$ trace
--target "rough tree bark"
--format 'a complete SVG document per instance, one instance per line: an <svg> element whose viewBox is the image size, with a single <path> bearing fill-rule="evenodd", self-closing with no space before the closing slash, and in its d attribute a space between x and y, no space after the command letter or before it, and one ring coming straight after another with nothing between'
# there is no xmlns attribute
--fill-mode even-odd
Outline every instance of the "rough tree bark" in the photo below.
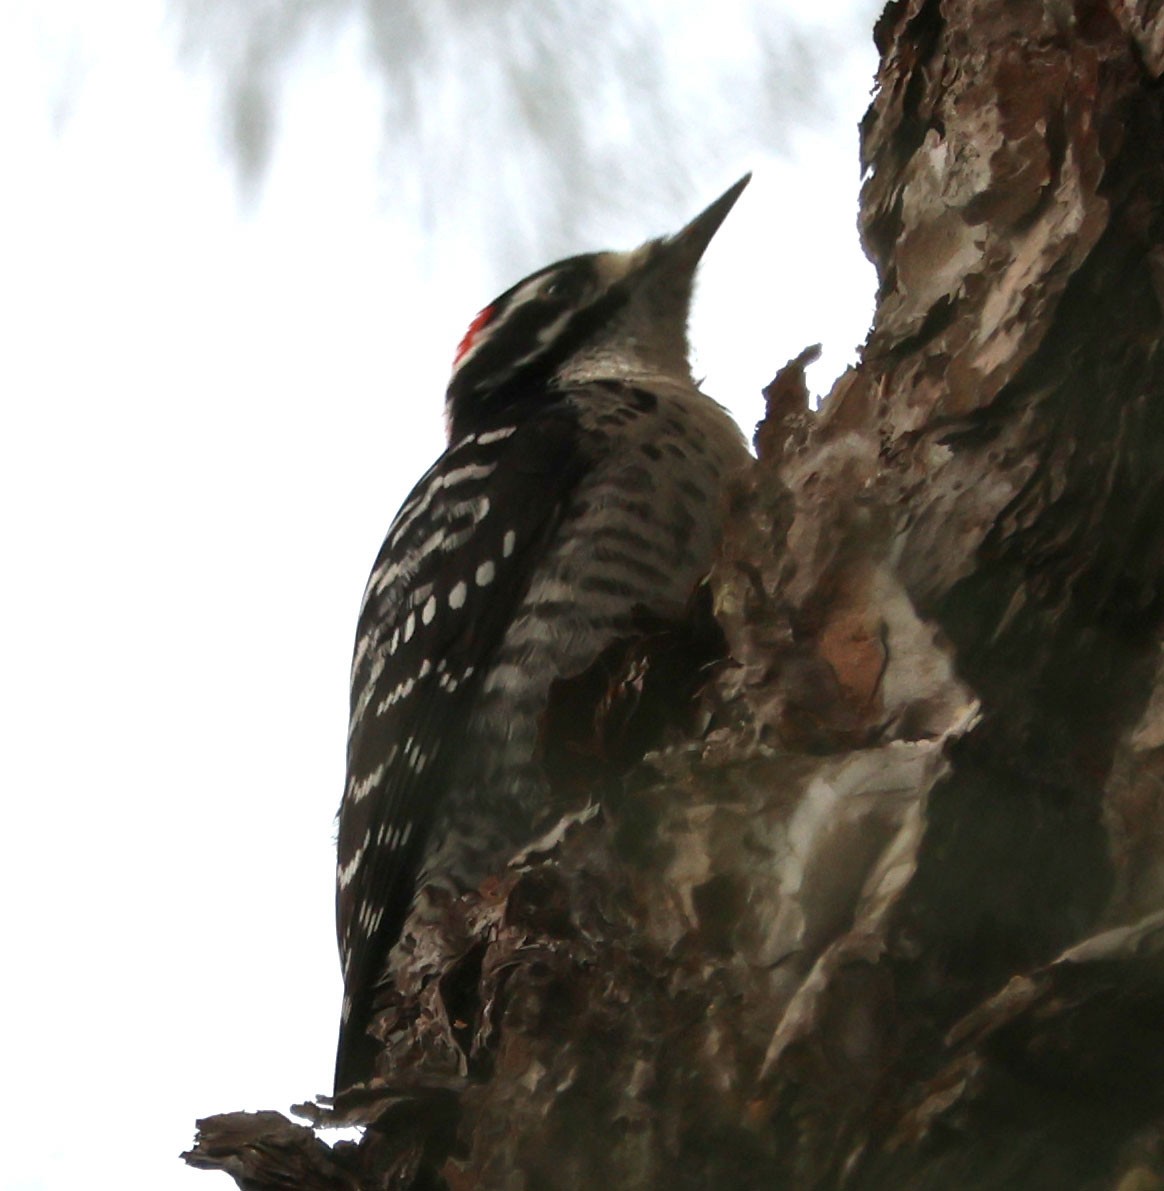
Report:
<svg viewBox="0 0 1164 1191"><path fill-rule="evenodd" d="M706 690L700 731L654 751L617 780L595 778L598 812L577 813L399 961L398 996L384 1020L392 1090L336 1109L334 1118L370 1120L363 1142L329 1147L276 1113L204 1119L190 1163L230 1171L244 1188L1119 1188L1164 1188L1164 314L1164 14L1158 0L902 0L889 4L875 31L883 62L863 131L862 234L881 276L876 315L861 361L813 414L795 361L771 387L754 470L740 482L711 591L732 658Z"/></svg>

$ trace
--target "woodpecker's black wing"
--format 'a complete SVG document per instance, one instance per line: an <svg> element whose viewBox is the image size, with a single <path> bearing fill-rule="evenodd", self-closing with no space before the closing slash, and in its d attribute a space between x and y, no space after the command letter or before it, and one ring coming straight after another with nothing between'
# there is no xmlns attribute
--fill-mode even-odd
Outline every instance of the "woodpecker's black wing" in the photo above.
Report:
<svg viewBox="0 0 1164 1191"><path fill-rule="evenodd" d="M448 449L412 490L389 531L365 590L353 659L347 781L339 815L337 882L337 926L345 989L336 1071L336 1092L370 1076L374 1047L367 1036L376 986L409 910L432 816L443 794L478 683L528 586L535 560L560 520L562 509L586 466L576 421L565 407L544 396L545 407L468 435Z"/></svg>

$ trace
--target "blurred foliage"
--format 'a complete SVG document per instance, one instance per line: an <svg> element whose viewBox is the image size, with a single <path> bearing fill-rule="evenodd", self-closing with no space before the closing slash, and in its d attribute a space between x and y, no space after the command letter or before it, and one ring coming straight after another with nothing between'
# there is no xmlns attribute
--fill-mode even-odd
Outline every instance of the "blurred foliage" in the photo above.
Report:
<svg viewBox="0 0 1164 1191"><path fill-rule="evenodd" d="M299 52L312 52L323 38L357 27L382 88L384 172L391 179L393 201L411 203L422 215L464 203L479 209L486 231L503 238L493 246L501 254L535 243L543 251L582 240L580 220L595 205L667 211L705 197L759 155L786 151L791 130L829 118L834 100L831 75L847 53L868 46L877 0L844 0L823 16L770 0L721 0L714 6L703 3L547 0L168 0L180 27L185 59L208 65L220 84L225 135L244 191L257 192L277 140L280 90Z"/></svg>

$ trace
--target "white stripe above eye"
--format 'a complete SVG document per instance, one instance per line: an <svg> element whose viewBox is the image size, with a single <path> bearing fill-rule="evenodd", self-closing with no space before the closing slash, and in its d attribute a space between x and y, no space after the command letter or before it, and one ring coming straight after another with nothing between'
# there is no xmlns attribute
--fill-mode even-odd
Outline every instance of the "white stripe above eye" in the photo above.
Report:
<svg viewBox="0 0 1164 1191"><path fill-rule="evenodd" d="M503 309L496 309L493 305L484 309L489 312L489 316L477 326L477 318L471 325L472 336L468 346L454 360L453 372L454 376L464 368L493 337L497 327L505 324L519 307L539 297L545 278L540 275L528 280L515 291L505 304Z"/></svg>

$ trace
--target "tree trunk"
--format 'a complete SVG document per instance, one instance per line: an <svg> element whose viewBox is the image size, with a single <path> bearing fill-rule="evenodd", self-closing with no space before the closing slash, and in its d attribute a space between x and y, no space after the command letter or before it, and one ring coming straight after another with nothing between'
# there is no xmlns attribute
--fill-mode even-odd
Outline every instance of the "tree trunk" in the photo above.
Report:
<svg viewBox="0 0 1164 1191"><path fill-rule="evenodd" d="M738 487L711 592L731 657L705 693L701 729L603 783L598 813L575 814L399 960L395 999L383 1018L389 1090L307 1115L370 1122L362 1142L329 1147L274 1113L204 1119L190 1163L230 1171L244 1188L930 1188L1164 1188L1164 422L1164 13L1157 0L902 0L889 4L875 31L882 58L875 99L862 124L864 242L880 273L876 315L860 364L810 413L797 360L771 385L754 468Z"/></svg>

